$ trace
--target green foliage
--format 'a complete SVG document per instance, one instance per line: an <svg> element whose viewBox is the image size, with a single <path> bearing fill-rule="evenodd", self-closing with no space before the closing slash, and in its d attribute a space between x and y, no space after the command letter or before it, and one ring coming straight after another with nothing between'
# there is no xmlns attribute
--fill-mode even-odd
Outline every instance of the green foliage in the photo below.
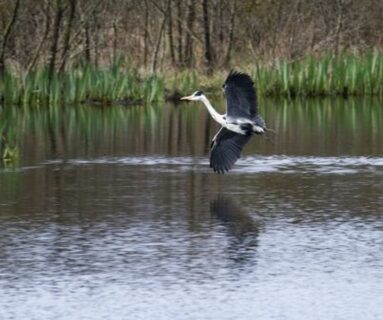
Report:
<svg viewBox="0 0 383 320"><path fill-rule="evenodd" d="M329 54L319 57L309 56L301 60L290 62L279 58L273 65L258 62L254 65L244 66L239 66L239 70L250 73L255 81L259 95L292 98L296 97L329 96L383 96L383 53L372 52L361 56L346 54L337 58ZM210 76L202 75L193 70L185 70L180 72L164 74L162 78L166 79L167 89L174 92L188 93L198 89L205 89L219 91L228 71L220 71Z"/></svg>
<svg viewBox="0 0 383 320"><path fill-rule="evenodd" d="M278 60L274 66L268 67L258 63L253 69L252 74L257 84L258 89L260 93L269 96L303 97L314 96L373 96L371 95L383 96L383 53L374 52L363 56L359 56L346 54L337 58L327 55L320 58L308 57L302 60L289 63L284 60Z"/></svg>
<svg viewBox="0 0 383 320"><path fill-rule="evenodd" d="M21 78L9 72L5 73L0 81L0 96L5 104L19 105L27 107L31 106L75 104L83 103L100 105L150 103L164 100L166 92L188 93L199 88L207 89L210 91L219 89L226 75L226 71L220 71L211 76L200 75L196 70L170 71L157 76L142 76L132 69L126 71L121 65L114 65L107 69L98 69L89 65L81 65L62 74L54 74L49 85L48 69L44 68L30 73ZM290 62L281 59L271 65L258 62L254 65L239 69L250 72L256 83L259 94L269 96L299 97L318 96L383 96L383 53L372 52L361 56L345 54L336 58L329 54L319 58L310 56L298 61Z"/></svg>
<svg viewBox="0 0 383 320"><path fill-rule="evenodd" d="M137 102L145 101L149 102L158 101L163 98L164 87L162 79L157 77L153 77L141 78L135 71L120 71L119 67L114 66L108 69L95 69L94 67L86 65L68 71L62 74L54 73L50 87L48 73L46 68L41 69L26 75L21 79L14 75L7 72L0 82L0 90L1 94L4 98L4 103L25 106L40 106L48 103L51 105L88 103L102 105Z"/></svg>

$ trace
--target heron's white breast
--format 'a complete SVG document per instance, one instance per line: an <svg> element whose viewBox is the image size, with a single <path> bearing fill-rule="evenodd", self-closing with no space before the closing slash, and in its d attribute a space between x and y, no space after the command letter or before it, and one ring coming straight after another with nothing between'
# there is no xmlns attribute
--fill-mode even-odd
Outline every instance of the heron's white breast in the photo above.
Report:
<svg viewBox="0 0 383 320"><path fill-rule="evenodd" d="M246 135L246 132L242 129L240 128L240 124L234 123L236 124L232 123L226 122L225 126L228 130L241 134Z"/></svg>

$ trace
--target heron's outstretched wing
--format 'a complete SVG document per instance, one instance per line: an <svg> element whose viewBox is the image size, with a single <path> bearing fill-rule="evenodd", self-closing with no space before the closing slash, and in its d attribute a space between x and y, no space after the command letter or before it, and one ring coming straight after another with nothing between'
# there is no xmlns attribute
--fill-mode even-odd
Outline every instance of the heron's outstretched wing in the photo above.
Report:
<svg viewBox="0 0 383 320"><path fill-rule="evenodd" d="M224 91L227 102L227 116L234 118L242 118L253 119L256 117L258 110L258 103L253 81L249 75L235 71L231 71L228 76L223 86Z"/></svg>
<svg viewBox="0 0 383 320"><path fill-rule="evenodd" d="M222 127L213 140L212 143L210 158L210 167L213 168L214 172L223 173L229 171L234 163L240 158L240 154L244 146L250 139L252 135L245 135L239 134Z"/></svg>

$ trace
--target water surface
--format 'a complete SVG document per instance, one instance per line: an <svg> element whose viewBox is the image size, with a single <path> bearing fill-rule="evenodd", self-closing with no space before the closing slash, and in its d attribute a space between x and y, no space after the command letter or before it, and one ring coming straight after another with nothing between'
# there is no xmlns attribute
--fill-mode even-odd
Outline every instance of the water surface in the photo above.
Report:
<svg viewBox="0 0 383 320"><path fill-rule="evenodd" d="M39 111L15 114L12 119L17 128L15 135L20 144L21 160L17 168L3 167L0 172L0 319L380 319L383 313L383 224L382 215L383 195L383 110L378 100L310 101L302 102L265 101L262 111L269 125L277 131L272 143L264 139L255 139L247 146L243 157L227 176L213 174L208 165L208 147L217 127L207 116L206 111L194 104L120 108L104 110L83 108L49 113Z"/></svg>

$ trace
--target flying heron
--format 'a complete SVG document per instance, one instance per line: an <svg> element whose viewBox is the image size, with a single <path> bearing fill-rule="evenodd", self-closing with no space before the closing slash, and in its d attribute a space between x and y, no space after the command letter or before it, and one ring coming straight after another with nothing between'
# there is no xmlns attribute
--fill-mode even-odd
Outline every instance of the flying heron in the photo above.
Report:
<svg viewBox="0 0 383 320"><path fill-rule="evenodd" d="M258 113L258 103L253 81L248 74L231 71L228 76L223 85L223 89L226 100L226 114L221 115L216 111L202 91L197 91L189 96L182 97L181 100L185 100L202 101L214 120L222 126L213 139L211 144L210 161L210 166L215 172L224 173L230 170L235 162L239 159L242 149L251 138L253 134L261 135L267 131L264 119Z"/></svg>

